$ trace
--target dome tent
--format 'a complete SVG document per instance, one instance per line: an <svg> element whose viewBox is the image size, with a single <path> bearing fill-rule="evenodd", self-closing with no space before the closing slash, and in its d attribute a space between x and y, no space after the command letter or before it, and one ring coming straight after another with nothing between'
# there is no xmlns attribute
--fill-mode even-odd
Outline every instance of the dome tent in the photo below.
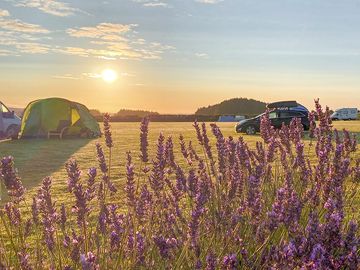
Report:
<svg viewBox="0 0 360 270"><path fill-rule="evenodd" d="M66 136L77 137L82 136L93 137L97 137L101 135L101 133L99 125L95 119L90 113L86 106L79 103L70 101L62 98L49 98L45 99L37 100L28 104L28 105L24 111L22 121L20 133L20 138L37 138L46 137L49 132L58 130L60 126L66 126Z"/></svg>

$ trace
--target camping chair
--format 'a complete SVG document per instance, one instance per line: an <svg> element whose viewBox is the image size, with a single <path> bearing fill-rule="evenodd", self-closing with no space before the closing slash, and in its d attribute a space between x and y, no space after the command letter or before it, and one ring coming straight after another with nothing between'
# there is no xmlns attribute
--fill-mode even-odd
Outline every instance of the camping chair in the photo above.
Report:
<svg viewBox="0 0 360 270"><path fill-rule="evenodd" d="M65 131L69 128L71 124L70 121L66 120L60 120L57 129L54 131L48 131L48 138L49 140L51 136L59 136L60 139L62 139Z"/></svg>

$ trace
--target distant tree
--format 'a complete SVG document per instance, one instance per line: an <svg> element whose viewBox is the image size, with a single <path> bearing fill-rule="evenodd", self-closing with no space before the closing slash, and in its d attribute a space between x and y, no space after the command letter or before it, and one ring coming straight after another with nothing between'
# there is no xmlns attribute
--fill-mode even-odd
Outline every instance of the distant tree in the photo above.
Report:
<svg viewBox="0 0 360 270"><path fill-rule="evenodd" d="M265 111L266 107L266 103L252 99L242 98L234 98L232 99L226 100L214 105L210 105L206 107L199 108L195 113L197 115L256 115L261 113Z"/></svg>
<svg viewBox="0 0 360 270"><path fill-rule="evenodd" d="M96 118L99 117L103 116L102 115L102 114L99 110L95 109L89 109L90 114Z"/></svg>
<svg viewBox="0 0 360 270"><path fill-rule="evenodd" d="M133 116L142 117L154 115L159 115L159 113L157 112L148 111L144 110L138 110L124 109L120 109L115 115L114 113L114 117L120 117Z"/></svg>

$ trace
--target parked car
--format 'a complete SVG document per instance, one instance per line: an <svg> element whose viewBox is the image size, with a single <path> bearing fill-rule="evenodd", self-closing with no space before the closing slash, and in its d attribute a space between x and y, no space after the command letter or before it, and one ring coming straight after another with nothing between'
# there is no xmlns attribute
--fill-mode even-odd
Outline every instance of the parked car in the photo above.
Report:
<svg viewBox="0 0 360 270"><path fill-rule="evenodd" d="M13 112L15 111L10 111L0 100L0 138L11 138L15 139L19 137L18 136L20 130L21 124L21 119Z"/></svg>
<svg viewBox="0 0 360 270"><path fill-rule="evenodd" d="M284 102L279 102L268 104L268 109L270 109L269 118L274 128L280 129L283 124L289 125L292 119L296 118L300 118L305 131L308 130L310 126L308 115L309 111L303 106L295 101L286 101ZM264 113L252 118L243 120L238 123L235 128L237 133L243 132L249 135L252 135L260 131L260 123Z"/></svg>
<svg viewBox="0 0 360 270"><path fill-rule="evenodd" d="M334 120L356 120L358 117L358 109L356 108L343 108L335 110L335 112L331 115L331 119Z"/></svg>

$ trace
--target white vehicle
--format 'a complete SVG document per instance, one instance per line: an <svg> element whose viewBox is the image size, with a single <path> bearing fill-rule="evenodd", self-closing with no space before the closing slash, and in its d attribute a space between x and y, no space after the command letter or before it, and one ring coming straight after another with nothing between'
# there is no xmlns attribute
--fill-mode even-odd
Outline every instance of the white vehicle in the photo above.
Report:
<svg viewBox="0 0 360 270"><path fill-rule="evenodd" d="M334 120L356 120L358 116L358 109L356 108L343 108L335 110L335 112L331 115L331 119Z"/></svg>
<svg viewBox="0 0 360 270"><path fill-rule="evenodd" d="M21 123L21 119L12 111L10 111L0 100L0 138L14 138L14 139L18 138L18 134L20 130Z"/></svg>

